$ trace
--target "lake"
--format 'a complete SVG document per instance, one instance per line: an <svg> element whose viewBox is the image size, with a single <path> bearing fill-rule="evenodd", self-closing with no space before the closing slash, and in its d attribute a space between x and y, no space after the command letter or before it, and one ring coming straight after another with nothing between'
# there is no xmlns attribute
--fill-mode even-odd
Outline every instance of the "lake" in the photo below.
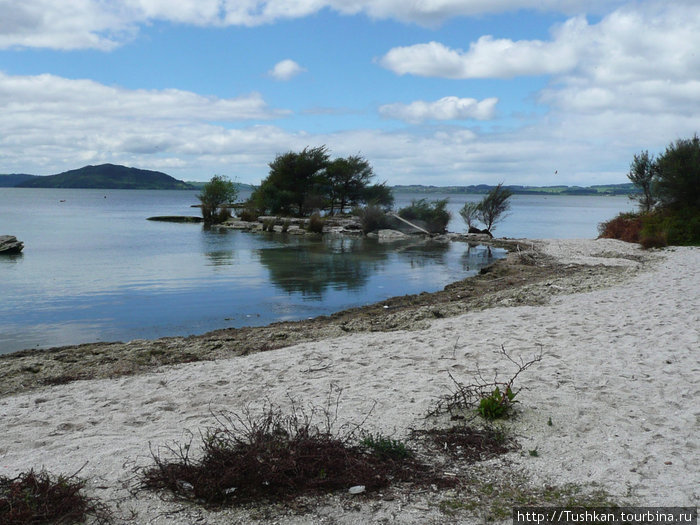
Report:
<svg viewBox="0 0 700 525"><path fill-rule="evenodd" d="M0 256L0 353L80 343L197 334L220 328L267 324L273 321L302 319L379 301L392 296L439 290L447 284L474 274L505 252L458 243L416 243L383 244L371 239L327 237L317 240L281 234L257 234L204 228L197 224L180 224L146 221L147 216L199 214L189 206L196 203L196 191L170 191L43 189L0 188L0 234L15 235L26 244L21 256ZM596 237L596 224L634 206L624 197L514 196L511 214L494 230L498 236L541 238ZM464 231L457 211L466 200L480 200L477 195L450 195L449 209L454 212L450 231ZM397 206L405 205L416 195L397 194Z"/></svg>

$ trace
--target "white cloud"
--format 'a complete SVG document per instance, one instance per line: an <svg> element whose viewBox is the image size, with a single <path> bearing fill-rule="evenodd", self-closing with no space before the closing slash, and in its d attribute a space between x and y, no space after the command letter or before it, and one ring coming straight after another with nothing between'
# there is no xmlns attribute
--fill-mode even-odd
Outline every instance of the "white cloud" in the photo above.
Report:
<svg viewBox="0 0 700 525"><path fill-rule="evenodd" d="M28 76L12 76L0 73L0 126L3 130L0 140L0 163L4 171L33 169L40 173L53 172L56 165L75 166L77 159L100 161L119 161L129 158L132 165L139 159L146 159L143 165L151 167L154 160L176 163L193 155L205 155L220 151L236 151L244 144L253 152L256 146L250 144L260 137L254 132L244 133L229 130L210 122L240 124L288 116L288 111L270 109L261 96L255 93L235 98L222 99L174 89L158 90L131 90L108 86L89 80L74 80L50 75ZM260 126L251 126L249 130L257 130ZM268 131L269 136L279 135ZM162 158L154 159L155 153Z"/></svg>
<svg viewBox="0 0 700 525"><path fill-rule="evenodd" d="M491 36L483 36L469 46L468 51L451 49L438 42L393 48L379 61L382 66L400 75L409 74L421 76L461 79L478 78L510 78L523 75L534 75L564 73L576 67L579 56L580 33L589 28L584 18L577 17L569 20L555 31L554 39L549 42L539 40L517 41L506 39L495 39Z"/></svg>
<svg viewBox="0 0 700 525"><path fill-rule="evenodd" d="M471 98L460 98L453 96L448 96L433 102L417 101L407 104L396 103L380 106L379 113L384 117L402 120L412 123L419 123L428 120L465 120L469 119L486 120L491 119L494 115L497 98L488 98L481 101Z"/></svg>
<svg viewBox="0 0 700 525"><path fill-rule="evenodd" d="M277 63L268 73L271 76L277 80L282 81L286 81L306 71L306 69L302 67L296 62L288 58Z"/></svg>
<svg viewBox="0 0 700 525"><path fill-rule="evenodd" d="M597 9L621 4L623 0L426 0L419 2L406 2L402 0L134 0L111 1L97 0L57 1L53 0L0 0L0 49L14 46L65 49L95 48L107 50L119 45L133 36L140 26L157 20L202 26L254 26L308 16L327 8L342 14L362 14L379 19L392 19L429 26L438 24L450 18L529 9L568 13L593 12Z"/></svg>

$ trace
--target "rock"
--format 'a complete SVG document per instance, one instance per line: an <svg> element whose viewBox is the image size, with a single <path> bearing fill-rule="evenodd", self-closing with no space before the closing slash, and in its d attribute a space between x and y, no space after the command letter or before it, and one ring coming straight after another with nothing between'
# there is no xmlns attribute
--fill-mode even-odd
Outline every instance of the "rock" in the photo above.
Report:
<svg viewBox="0 0 700 525"><path fill-rule="evenodd" d="M349 493L354 495L364 493L366 489L364 485L358 485L351 487L348 491Z"/></svg>
<svg viewBox="0 0 700 525"><path fill-rule="evenodd" d="M385 242L390 241L403 240L408 236L401 232L396 230L386 229L382 229L377 232L378 239Z"/></svg>
<svg viewBox="0 0 700 525"><path fill-rule="evenodd" d="M487 230L486 229L482 230L475 227L470 227L468 231L469 234L480 234L487 235L491 238L494 236Z"/></svg>
<svg viewBox="0 0 700 525"><path fill-rule="evenodd" d="M2 235L0 238L0 254L16 254L21 252L24 246L23 242L17 240L15 236L6 235Z"/></svg>
<svg viewBox="0 0 700 525"><path fill-rule="evenodd" d="M198 223L203 222L203 218L194 216L156 216L152 217L148 217L147 220L152 221L174 222L181 223Z"/></svg>

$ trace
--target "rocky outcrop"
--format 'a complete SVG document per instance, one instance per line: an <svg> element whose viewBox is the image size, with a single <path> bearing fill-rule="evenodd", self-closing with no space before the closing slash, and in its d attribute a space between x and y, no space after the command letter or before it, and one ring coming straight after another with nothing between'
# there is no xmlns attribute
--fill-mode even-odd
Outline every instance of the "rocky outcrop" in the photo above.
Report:
<svg viewBox="0 0 700 525"><path fill-rule="evenodd" d="M21 252L24 246L23 242L17 240L15 236L6 235L2 235L0 238L0 254L16 254Z"/></svg>

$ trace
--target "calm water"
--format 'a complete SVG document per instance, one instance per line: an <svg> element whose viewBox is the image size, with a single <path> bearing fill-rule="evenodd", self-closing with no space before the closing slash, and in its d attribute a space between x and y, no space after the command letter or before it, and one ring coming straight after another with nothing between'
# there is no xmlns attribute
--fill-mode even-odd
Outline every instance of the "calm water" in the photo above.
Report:
<svg viewBox="0 0 700 525"><path fill-rule="evenodd" d="M26 243L23 255L0 257L0 353L69 344L202 333L217 328L267 324L272 321L305 318L375 302L391 296L435 290L471 274L504 252L470 247L462 243L409 243L384 245L372 240L326 237L321 242L279 234L255 234L206 230L200 225L162 223L144 220L151 215L198 214L190 205L196 202L196 192L107 190L55 190L0 188L0 234L13 234ZM594 237L596 222L618 212L612 199L563 200L551 198L538 201L516 199L512 216L496 231L503 236ZM569 217L568 228L562 228L563 215ZM399 196L398 204L409 201L411 196ZM462 207L457 196L450 206Z"/></svg>

